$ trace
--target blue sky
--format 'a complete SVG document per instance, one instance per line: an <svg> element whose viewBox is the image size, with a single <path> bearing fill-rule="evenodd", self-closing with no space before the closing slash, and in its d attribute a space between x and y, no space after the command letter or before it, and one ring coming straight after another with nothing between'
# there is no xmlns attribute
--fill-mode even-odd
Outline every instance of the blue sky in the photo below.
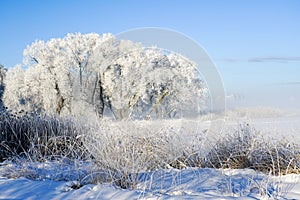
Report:
<svg viewBox="0 0 300 200"><path fill-rule="evenodd" d="M216 64L223 79L227 95L234 94L242 98L233 102L237 105L254 105L284 107L288 106L293 109L300 109L300 1L279 0L265 1L254 0L250 1L210 1L192 0L186 1L166 0L162 1L156 0L147 1L129 0L110 1L106 0L99 1L93 0L47 0L41 1L35 0L0 0L0 22L1 26L0 41L0 63L7 67L13 66L22 62L22 54L24 47L38 39L47 40L53 37L62 37L71 32L87 33L91 32L104 33L109 32L116 34L131 29L141 27L161 27L175 30L185 34L199 43L208 53Z"/></svg>

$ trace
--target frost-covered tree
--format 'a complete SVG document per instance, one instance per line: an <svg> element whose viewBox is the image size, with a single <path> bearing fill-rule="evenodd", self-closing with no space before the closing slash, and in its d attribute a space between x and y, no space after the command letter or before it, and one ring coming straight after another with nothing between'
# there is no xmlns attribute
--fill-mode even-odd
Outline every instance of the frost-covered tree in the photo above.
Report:
<svg viewBox="0 0 300 200"><path fill-rule="evenodd" d="M24 59L25 71L19 66L8 71L6 84L10 90L4 94L5 104L13 109L28 109L60 114L64 113L71 114L85 114L89 112L95 113L101 117L106 112L110 112L118 119L154 117L175 117L179 110L196 110L192 105L204 105L206 90L196 70L196 64L178 54L163 51L156 48L143 48L140 44L122 40L117 40L112 34L105 34L101 36L95 33L87 34L69 34L63 38L55 38L48 41L36 41L24 50Z"/></svg>
<svg viewBox="0 0 300 200"><path fill-rule="evenodd" d="M52 113L61 113L64 108L70 112L71 112L71 86L72 82L71 78L70 61L69 55L64 46L64 41L61 39L53 39L47 42L38 41L27 47L24 51L24 63L27 68L24 74L24 85L26 93L24 95L26 104L30 104L38 110L45 111Z"/></svg>
<svg viewBox="0 0 300 200"><path fill-rule="evenodd" d="M91 94L91 103L97 106L97 111L98 115L102 116L104 112L105 107L110 111L117 117L114 107L115 103L115 95L118 95L118 93L114 93L114 88L117 84L116 80L119 79L118 74L118 70L115 61L119 59L121 55L127 52L140 48L142 46L139 44L137 44L130 41L118 40L110 34L104 34L102 38L102 42L96 47L93 59L94 63L94 68L96 72L96 79L94 87ZM110 77L115 76L116 77Z"/></svg>
<svg viewBox="0 0 300 200"><path fill-rule="evenodd" d="M0 64L0 85L3 85L4 84L4 80L6 72L7 71L4 66Z"/></svg>
<svg viewBox="0 0 300 200"><path fill-rule="evenodd" d="M24 76L24 69L23 71L20 65L16 65L15 67L11 68L7 71L5 81L4 80L5 85L5 89L3 97L3 101L5 105L9 107L9 109L14 110L18 110L25 109L24 101L26 93L25 91Z"/></svg>
<svg viewBox="0 0 300 200"><path fill-rule="evenodd" d="M165 54L160 50L156 48L137 48L132 51L125 53L118 58L105 74L104 87L111 101L112 107L116 114L118 119L130 117L156 117L174 117L179 114L178 111L185 111L190 109L195 111L194 105L200 105L204 107L206 91L204 86L196 70L196 64L177 54ZM197 103L192 101L197 99Z"/></svg>
<svg viewBox="0 0 300 200"><path fill-rule="evenodd" d="M83 35L78 33L76 34L69 34L63 38L54 38L47 42L41 41L36 41L24 50L24 64L26 69L23 74L19 74L23 78L22 89L26 92L23 92L22 98L25 108L34 108L34 110L43 111L60 114L63 113L72 113L86 112L88 107L93 107L93 101L89 98L90 94L94 87L96 81L95 76L99 70L95 67L95 58L92 62L91 58L95 52L95 47L104 40L111 37L111 35L104 35L101 37L97 34L87 34ZM12 108L16 108L16 105L7 100L6 104ZM12 86L10 94L13 94L14 89L18 91L18 87ZM17 70L19 73L24 72L21 70Z"/></svg>
<svg viewBox="0 0 300 200"><path fill-rule="evenodd" d="M29 103L33 103L41 109L53 113L74 113L73 109L77 109L78 105L84 101L85 95L85 88L88 87L91 71L88 66L90 56L93 52L93 48L99 39L99 35L95 34L89 34L83 35L79 33L77 34L69 34L64 38L51 39L49 42L38 41L27 47L24 52L24 63L27 68L25 75L26 84L31 91L31 95L41 97L34 100L37 102L27 101Z"/></svg>
<svg viewBox="0 0 300 200"><path fill-rule="evenodd" d="M5 87L4 84L4 80L6 75L6 71L7 71L4 67L4 66L0 64L0 110L2 106L3 108L2 95L3 97L4 87Z"/></svg>

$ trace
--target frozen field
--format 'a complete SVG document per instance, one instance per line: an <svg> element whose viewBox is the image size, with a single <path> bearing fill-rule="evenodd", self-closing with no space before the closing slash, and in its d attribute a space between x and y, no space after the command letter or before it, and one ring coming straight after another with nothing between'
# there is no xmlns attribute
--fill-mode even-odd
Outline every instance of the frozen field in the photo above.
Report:
<svg viewBox="0 0 300 200"><path fill-rule="evenodd" d="M96 184L82 184L76 181L81 172L84 175L90 166L82 165L81 168L54 163L37 164L21 168L22 164L13 164L9 162L5 162L0 165L0 199L91 199L236 199L300 199L300 175L284 175L276 177L258 172L250 169L235 169L189 168L180 170L174 169L167 169L141 173L138 178L139 182L134 190L118 188L111 183ZM251 119L247 116L243 117L226 117L223 121L222 129L224 133L228 130L234 129L239 123L247 122L257 129L267 138L287 138L294 142L299 142L300 124L300 119L299 115L289 115L285 114L278 116L270 116L256 117ZM152 130L158 129L163 123L163 126L173 126L174 130L180 130L179 133L185 134L183 138L188 141L193 138L198 133L208 129L213 129L210 120L178 120L175 124L169 121L159 122L155 125L151 126ZM19 173L18 170L25 174L35 170L35 176L26 178L22 177L15 178L12 174ZM217 139L218 136L207 135L207 137ZM9 171L11 176L6 176Z"/></svg>
<svg viewBox="0 0 300 200"><path fill-rule="evenodd" d="M242 169L244 170L228 170L206 169L188 169L180 171L176 170L159 171L148 174L144 174L146 180L140 184L136 190L126 190L117 188L110 184L106 184L94 185L90 184L77 188L77 181L68 182L60 181L59 182L48 180L35 181L24 178L14 179L0 178L0 199L56 199L237 199L300 199L300 175L288 175L280 177L272 177L265 175L259 174L252 170Z"/></svg>

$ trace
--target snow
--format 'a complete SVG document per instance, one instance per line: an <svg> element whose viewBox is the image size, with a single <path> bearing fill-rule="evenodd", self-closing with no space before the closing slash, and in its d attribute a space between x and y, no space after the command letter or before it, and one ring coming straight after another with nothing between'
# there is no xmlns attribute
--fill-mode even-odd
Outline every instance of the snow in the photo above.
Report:
<svg viewBox="0 0 300 200"><path fill-rule="evenodd" d="M27 69L22 69L21 65L9 70L6 74L4 100L5 105L14 111L39 109L58 114L76 114L85 117L104 114L104 106L120 121L114 122L108 119L86 129L82 128L75 137L83 143L77 146L70 140L71 145L62 147L78 149L83 145L91 157L87 156L88 161L69 159L62 152L58 155L53 151L51 156L59 158L50 162L46 156L41 159L35 154L22 155L0 164L0 199L236 199L300 199L300 175L286 175L276 177L249 169L231 169L195 168L175 169L171 167L175 165L179 168L189 166L202 166L202 162L192 165L181 165L181 156L187 152L189 156L200 154L207 156L207 152L220 138L229 136L239 124L248 123L256 129L253 133L261 134L268 139L280 141L287 138L289 142L300 143L298 135L300 131L300 115L287 115L276 110L259 108L229 111L225 117L214 114L194 119L199 113L211 109L205 106L208 96L208 87L200 80L201 76L197 71L197 64L178 54L163 51L155 47L145 48L136 43L116 39L112 34L82 34L78 33L46 41L36 41L24 50L24 65ZM258 143L247 145L254 149L269 143ZM59 130L67 129L58 123ZM44 152L52 143L46 143ZM234 148L230 148L227 152L234 153ZM228 147L237 147L237 142ZM167 116L174 119L162 120ZM227 140L234 140L235 134ZM221 153L215 159L219 162ZM257 140L266 139L257 136ZM95 106L100 108L95 113ZM291 158L288 167L295 157ZM44 145L43 141L37 145ZM282 165L287 166L285 161Z"/></svg>
<svg viewBox="0 0 300 200"><path fill-rule="evenodd" d="M14 163L10 161L6 161L0 164L0 199L29 199L27 200L42 199L121 199L217 199L300 199L300 175L293 174L278 176L277 177L270 175L261 173L250 169L237 169L189 168L180 170L174 169L167 169L148 172L142 172L139 176L135 190L117 188L113 183L107 183L91 184L89 178L89 174L94 171L94 164L91 162L79 162L71 163L63 160L60 162L52 162L34 163L24 162ZM282 134L282 137L287 136L296 137L300 129L300 116L292 116L270 117L252 119L250 123L257 129L268 133L270 137L278 137L277 132ZM197 131L211 127L209 120L200 124L190 120L186 121L182 120L177 126L193 129L197 126ZM236 126L238 120L225 119L225 127ZM172 122L165 121L165 126ZM195 134L191 131L183 131L192 134ZM84 182L79 182L76 180L87 180ZM191 135L186 135L187 139Z"/></svg>
<svg viewBox="0 0 300 200"><path fill-rule="evenodd" d="M101 184L97 185L89 184L83 186L78 189L75 187L78 183L75 181L62 181L44 180L40 181L30 180L25 178L11 179L0 177L0 199L80 199L236 199L259 199L263 198L267 199L271 198L300 199L300 175L289 175L278 177L272 177L267 175L261 174L249 169L230 170L208 169L191 169L181 170L161 170L147 174L140 175L145 180L138 185L136 190L127 190L117 188L111 184Z"/></svg>

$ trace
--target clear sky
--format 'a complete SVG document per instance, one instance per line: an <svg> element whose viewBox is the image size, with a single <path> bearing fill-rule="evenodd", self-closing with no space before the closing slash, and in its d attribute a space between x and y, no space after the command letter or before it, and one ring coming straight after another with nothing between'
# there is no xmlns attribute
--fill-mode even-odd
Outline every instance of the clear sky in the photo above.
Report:
<svg viewBox="0 0 300 200"><path fill-rule="evenodd" d="M87 33L91 32L102 33L110 32L116 34L130 29L142 27L161 27L175 30L185 34L199 43L208 53L217 66L223 79L227 94L235 96L234 104L285 107L300 109L300 1L282 0L224 1L178 0L153 0L149 1L133 0L44 0L0 0L0 7L0 63L7 67L13 66L22 62L22 53L25 47L37 39L47 40L53 37L62 37L71 32ZM229 97L228 106L232 102Z"/></svg>

